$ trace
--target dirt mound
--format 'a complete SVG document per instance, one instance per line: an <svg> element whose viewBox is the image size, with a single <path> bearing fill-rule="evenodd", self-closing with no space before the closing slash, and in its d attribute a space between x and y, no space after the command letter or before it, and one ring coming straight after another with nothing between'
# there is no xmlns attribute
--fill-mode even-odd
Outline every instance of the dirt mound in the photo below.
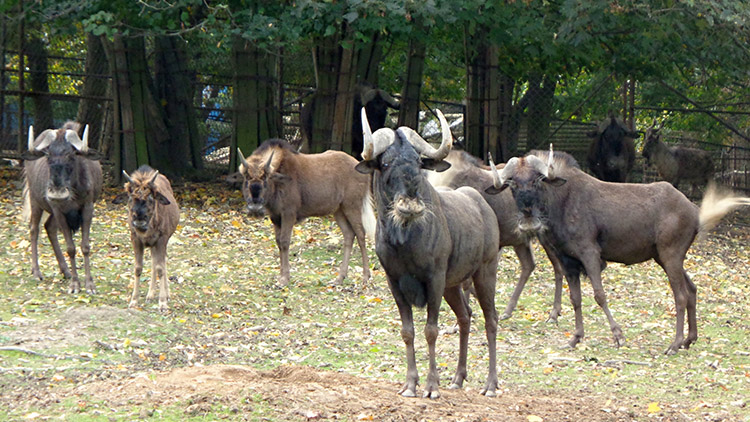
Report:
<svg viewBox="0 0 750 422"><path fill-rule="evenodd" d="M403 398L397 394L400 385L395 383L361 378L345 374L298 366L282 366L270 371L260 371L244 366L213 365L202 367L186 367L158 373L142 373L126 380L96 382L77 387L72 393L88 395L106 402L108 406L142 405L152 409L162 405L184 403L187 416L207 413L215 405L228 406L238 414L251 410L248 398L261 397L263 405L271 408L270 420L303 420L326 419L397 421L405 420L522 421L538 420L549 421L626 421L641 416L603 401L597 397L561 397L504 392L497 398L487 398L472 390L441 390L442 397L437 400Z"/></svg>

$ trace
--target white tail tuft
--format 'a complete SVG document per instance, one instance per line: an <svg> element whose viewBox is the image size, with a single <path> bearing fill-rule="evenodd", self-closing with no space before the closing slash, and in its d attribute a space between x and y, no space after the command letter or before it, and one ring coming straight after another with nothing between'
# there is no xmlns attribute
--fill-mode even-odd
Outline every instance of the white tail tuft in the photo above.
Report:
<svg viewBox="0 0 750 422"><path fill-rule="evenodd" d="M365 229L366 237L373 241L375 240L376 228L377 224L376 217L374 211L373 199L370 188L368 187L363 199L362 214L362 221L364 229Z"/></svg>
<svg viewBox="0 0 750 422"><path fill-rule="evenodd" d="M23 188L22 192L23 194L23 207L21 217L23 222L27 224L30 220L31 212L30 198L30 194L28 186L28 181L24 177Z"/></svg>
<svg viewBox="0 0 750 422"><path fill-rule="evenodd" d="M715 227L724 216L736 208L743 206L750 205L750 198L738 196L730 191L720 191L714 183L710 183L707 188L699 212L699 232L703 233L708 231Z"/></svg>

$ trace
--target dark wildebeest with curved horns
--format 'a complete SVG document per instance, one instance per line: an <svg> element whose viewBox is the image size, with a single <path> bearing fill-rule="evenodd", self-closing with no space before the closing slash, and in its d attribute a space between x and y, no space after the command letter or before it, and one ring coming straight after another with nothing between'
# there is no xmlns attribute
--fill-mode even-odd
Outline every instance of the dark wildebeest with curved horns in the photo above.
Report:
<svg viewBox="0 0 750 422"><path fill-rule="evenodd" d="M629 173L633 167L635 158L635 150L634 139L639 137L638 132L630 130L623 121L617 118L610 112L609 116L598 125L596 130L590 132L586 135L593 139L590 146L587 161L590 171L600 180L612 182L627 182Z"/></svg>
<svg viewBox="0 0 750 422"><path fill-rule="evenodd" d="M90 262L90 229L94 211L94 204L102 190L102 172L99 160L100 156L98 152L88 148L88 125L85 129L82 140L78 135L79 123L67 122L59 130L47 129L34 139L33 127L29 126L28 150L21 156L24 160L24 217L28 216L30 223L30 233L32 268L32 274L41 281L43 277L38 264L38 244L39 224L44 211L50 214L44 225L55 254L61 272L66 279L70 279L69 293L77 293L81 290L76 265L76 250L73 238L74 232L81 228L81 251L84 257L85 287L90 294L94 294L96 290L91 273ZM71 265L69 269L62 253L57 236L58 229L63 232Z"/></svg>
<svg viewBox="0 0 750 422"><path fill-rule="evenodd" d="M365 235L374 232L375 217L370 203L368 185L369 177L354 170L357 160L342 151L328 151L318 154L301 154L282 139L269 139L262 144L246 159L238 148L240 163L239 170L243 177L242 191L247 204L247 212L253 216L262 216L267 212L273 224L277 243L280 253L281 268L280 285L287 285L290 277L289 250L293 226L307 217L333 215L342 231L344 254L336 283L341 283L347 276L353 242L356 237L362 256L362 284L366 284L370 277L369 261L367 253Z"/></svg>
<svg viewBox="0 0 750 422"><path fill-rule="evenodd" d="M580 275L583 271L590 279L596 301L606 315L617 347L625 341L622 331L609 311L601 276L606 261L618 262L628 265L654 259L666 272L675 302L676 318L675 337L665 353L674 354L682 347L687 348L697 340L696 309L697 289L684 269L683 263L687 252L697 235L710 229L732 208L742 205L750 205L750 199L718 194L711 188L699 208L669 183L659 182L648 184L613 183L601 181L577 169L564 165L562 160L555 160L550 149L550 155L532 155L510 159L502 171L494 171L494 182L489 191L501 191L509 187L515 199L519 215L519 229L543 237L552 246L564 266L570 290L570 297L575 313L576 330L568 345L574 347L584 336L581 302ZM684 321L686 312L689 326L688 336L684 337Z"/></svg>
<svg viewBox="0 0 750 422"><path fill-rule="evenodd" d="M426 337L429 353L429 369L423 397L439 398L438 375L435 357L435 345L438 334L437 322L440 305L443 297L457 316L460 334L458 366L450 388L461 388L466 377L466 364L471 313L462 286L465 279L472 278L476 295L484 314L489 356L489 373L481 394L495 396L498 382L496 368L496 345L497 315L494 302L499 236L496 218L491 208L475 189L466 186L455 190L433 188L420 169L444 170L450 166L443 160L452 147L452 136L442 113L438 112L442 130L442 144L437 150L431 146L412 129L405 127L394 130L385 127L372 134L364 110L362 110L364 140L363 161L357 165L357 171L373 174L372 187L378 212L376 238L376 252L387 276L389 287L398 307L402 323L401 334L406 346L407 362L406 381L400 392L403 396L415 397L418 378L415 356L412 306L427 307Z"/></svg>
<svg viewBox="0 0 750 422"><path fill-rule="evenodd" d="M490 168L483 165L480 160L466 152L453 149L444 160L452 165L446 171L440 172L426 171L425 175L433 186L442 186L454 189L463 186L469 186L477 189L492 208L496 216L499 227L499 247L511 246L517 256L521 266L521 272L513 292L503 314L499 316L501 320L510 318L516 306L524 287L535 267L534 257L531 248L531 236L517 229L518 221L515 202L511 193L507 191L496 195L484 192L485 188L492 184L492 174ZM549 314L548 321L555 322L561 313L561 302L563 274L562 266L553 253L544 244L542 245L554 268L555 291L552 309Z"/></svg>

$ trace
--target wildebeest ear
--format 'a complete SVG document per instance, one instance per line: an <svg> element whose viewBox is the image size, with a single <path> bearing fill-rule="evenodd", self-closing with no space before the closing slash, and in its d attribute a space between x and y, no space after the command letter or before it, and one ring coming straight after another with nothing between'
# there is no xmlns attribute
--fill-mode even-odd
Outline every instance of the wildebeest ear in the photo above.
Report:
<svg viewBox="0 0 750 422"><path fill-rule="evenodd" d="M544 181L552 186L557 187L564 185L567 181L566 179L558 177L556 177L552 179L547 178L543 179Z"/></svg>
<svg viewBox="0 0 750 422"><path fill-rule="evenodd" d="M168 198L167 198L162 194L160 192L156 192L155 195L155 199L162 205L168 205L171 203Z"/></svg>
<svg viewBox="0 0 750 422"><path fill-rule="evenodd" d="M116 196L112 201L113 204L120 204L124 202L128 197L128 193L126 192L122 192Z"/></svg>
<svg viewBox="0 0 750 422"><path fill-rule="evenodd" d="M421 169L432 170L438 172L442 172L450 168L452 166L449 162L441 160L436 160L428 158L423 158Z"/></svg>
<svg viewBox="0 0 750 422"><path fill-rule="evenodd" d="M21 158L25 161L33 161L38 159L44 156L44 152L38 151L25 151L21 154Z"/></svg>
<svg viewBox="0 0 750 422"><path fill-rule="evenodd" d="M499 188L494 186L494 184L490 186L484 190L487 194L489 194L493 195L501 193L503 191L509 186L508 183L504 183L504 184L499 187Z"/></svg>
<svg viewBox="0 0 750 422"><path fill-rule="evenodd" d="M355 167L355 170L360 173L365 174L370 174L374 172L377 168L377 164L376 160L365 160L367 161L362 161L358 163Z"/></svg>
<svg viewBox="0 0 750 422"><path fill-rule="evenodd" d="M232 184L233 183L242 183L244 180L244 176L239 172L235 172L233 173L228 175L224 178L225 182Z"/></svg>

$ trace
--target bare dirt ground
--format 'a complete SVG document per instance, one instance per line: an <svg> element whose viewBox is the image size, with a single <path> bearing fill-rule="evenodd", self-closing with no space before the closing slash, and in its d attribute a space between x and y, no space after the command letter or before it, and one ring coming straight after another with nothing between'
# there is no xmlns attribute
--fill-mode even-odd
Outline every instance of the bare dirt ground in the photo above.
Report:
<svg viewBox="0 0 750 422"><path fill-rule="evenodd" d="M441 389L442 397L437 400L404 398L396 394L399 386L394 383L366 379L329 371L319 371L305 366L283 366L271 371L260 371L244 366L211 365L211 366L181 368L159 373L154 378L143 375L131 379L88 384L75 389L74 393L87 393L106 400L111 407L123 406L129 404L166 405L181 401L192 403L185 410L186 414L196 415L209 410L214 402L222 402L233 407L238 414L248 410L245 399L249 394L260 395L274 413L268 415L269 420L300 420L330 419L334 420L427 421L618 421L632 420L637 416L632 413L606 409L605 403L590 397L556 397L507 392L496 398L487 398L474 391Z"/></svg>

